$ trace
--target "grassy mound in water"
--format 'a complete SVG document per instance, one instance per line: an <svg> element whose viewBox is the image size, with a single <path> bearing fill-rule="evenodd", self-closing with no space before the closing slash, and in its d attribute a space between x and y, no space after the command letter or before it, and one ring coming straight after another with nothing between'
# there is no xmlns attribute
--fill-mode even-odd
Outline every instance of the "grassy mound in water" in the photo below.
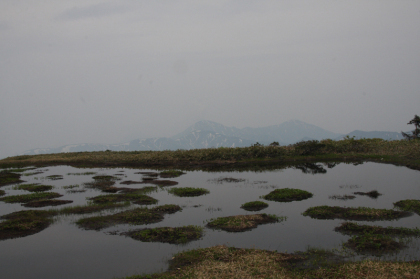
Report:
<svg viewBox="0 0 420 279"><path fill-rule="evenodd" d="M0 187L3 186L11 184L23 182L20 178L21 175L17 173L13 173L8 171L2 170L4 171L0 171Z"/></svg>
<svg viewBox="0 0 420 279"><path fill-rule="evenodd" d="M43 230L49 226L52 222L52 215L49 211L35 210L29 210L25 211L21 211L1 216L1 219L7 219L0 223L0 240L28 236L39 232Z"/></svg>
<svg viewBox="0 0 420 279"><path fill-rule="evenodd" d="M48 192L46 193L35 193L31 194L15 195L8 196L1 198L0 197L0 201L3 201L7 203L25 203L33 201L48 199L53 199L59 197L63 196L62 195L57 193L52 192Z"/></svg>
<svg viewBox="0 0 420 279"><path fill-rule="evenodd" d="M173 228L169 227L165 227L149 229L144 229L132 231L123 234L131 237L131 238L145 242L161 242L175 244L184 244L191 241L200 239L203 234L203 230L201 227L195 226L190 225L190 226L177 227Z"/></svg>
<svg viewBox="0 0 420 279"><path fill-rule="evenodd" d="M16 190L25 190L31 192L42 192L51 190L55 187L47 185L29 184L22 184L20 185L15 186L11 189Z"/></svg>
<svg viewBox="0 0 420 279"><path fill-rule="evenodd" d="M176 196L182 197L186 197L199 196L204 195L210 193L209 190L201 188L184 187L182 188L172 188L168 190L168 192Z"/></svg>
<svg viewBox="0 0 420 279"><path fill-rule="evenodd" d="M313 194L304 190L287 188L282 188L284 189L277 189L262 197L263 198L267 200L269 200L281 202L286 202L297 201L305 199L307 199L313 196Z"/></svg>
<svg viewBox="0 0 420 279"><path fill-rule="evenodd" d="M394 202L394 206L406 211L411 211L416 213L420 215L420 200L416 200L410 199L412 200L402 200L395 203Z"/></svg>
<svg viewBox="0 0 420 279"><path fill-rule="evenodd" d="M241 208L246 210L249 211L258 211L268 207L268 204L264 202L260 201L254 201L252 202L248 202L244 204L241 205Z"/></svg>
<svg viewBox="0 0 420 279"><path fill-rule="evenodd" d="M167 171L163 171L159 173L160 177L163 178L173 178L178 177L186 173L178 170L165 170Z"/></svg>
<svg viewBox="0 0 420 279"><path fill-rule="evenodd" d="M250 230L257 227L258 225L263 224L280 222L287 219L284 217L279 217L274 215L266 214L255 214L253 215L240 215L224 217L220 217L215 219L211 219L207 226L211 228L219 229L231 232L241 232L245 231Z"/></svg>
<svg viewBox="0 0 420 279"><path fill-rule="evenodd" d="M311 207L301 214L304 216L309 216L316 219L336 219L359 220L365 220L369 221L376 220L393 220L409 216L410 213L402 211L398 211L387 209L379 209L364 207L360 207L354 208L350 207L328 206L318 206L314 207Z"/></svg>
<svg viewBox="0 0 420 279"><path fill-rule="evenodd" d="M383 227L379 226L361 225L356 223L350 222L344 222L339 226L335 228L335 231L340 232L344 234L359 234L363 233L376 234L388 235L403 236L420 236L420 229L416 228L414 229L410 228L396 227Z"/></svg>
<svg viewBox="0 0 420 279"><path fill-rule="evenodd" d="M130 201L136 204L144 205L155 204L159 201L147 195L144 195L142 191L138 192L136 192L121 194L115 194L101 195L94 197L88 199L93 202L98 204L103 203L110 203L119 202Z"/></svg>
<svg viewBox="0 0 420 279"><path fill-rule="evenodd" d="M78 226L87 230L98 230L115 225L120 224L142 225L156 223L162 221L164 214L171 213L175 212L172 210L165 210L160 207L150 209L146 208L138 208L117 213L112 215L83 218L77 221L76 223Z"/></svg>

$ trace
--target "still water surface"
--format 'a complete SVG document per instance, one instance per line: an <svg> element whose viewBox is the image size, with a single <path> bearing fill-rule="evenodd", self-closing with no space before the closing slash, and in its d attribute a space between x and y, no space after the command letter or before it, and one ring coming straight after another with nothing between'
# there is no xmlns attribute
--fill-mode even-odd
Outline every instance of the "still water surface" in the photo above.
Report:
<svg viewBox="0 0 420 279"><path fill-rule="evenodd" d="M318 173L301 167L297 167L259 172L214 172L192 171L172 180L179 182L176 187L197 187L209 189L210 194L198 197L175 197L166 191L169 187L163 188L149 195L159 200L157 205L170 204L180 205L183 210L174 214L166 215L163 221L155 224L138 226L121 225L98 231L87 231L79 228L73 223L82 217L114 213L118 211L84 215L60 216L51 226L37 234L21 238L0 241L0 262L1 278L117 278L137 274L160 272L166 270L173 254L185 250L208 247L221 244L245 248L255 248L291 252L304 250L309 247L326 248L339 248L349 237L333 231L343 220L318 220L300 215L309 207L322 205L355 207L359 206L392 209L394 202L406 199L420 199L420 172L387 164L367 163L356 165L342 163L332 167L318 163ZM244 214L255 214L239 208L243 203L263 199L259 197L279 188L295 188L305 190L315 194L312 198L306 200L286 203L267 201L269 207L259 212L287 216L287 220L281 223L261 225L257 228L247 232L231 233L205 228L203 238L185 245L177 245L161 243L145 243L117 234L131 229L191 225L203 226L212 218ZM57 166L40 169L45 173L32 176L21 176L25 183L40 183L44 185L55 185L52 191L65 195L58 199L73 200L73 203L54 208L86 204L86 198L104 194L97 190L88 189L82 193L68 193L62 186L77 184L83 189L83 183L92 181L92 175L68 175L68 173L94 172L109 175L120 174L121 179L114 186L127 187L118 183L127 180L141 181L143 176L135 173L141 171L154 171L124 168L110 169L82 169L65 166ZM420 241L413 239L407 248L394 255L383 257L385 259L420 260ZM395 221L358 222L364 224L387 226L420 227L420 218L416 213L411 216ZM378 190L382 195L375 199L364 196L358 196L354 199L345 201L330 199L332 195L349 195L356 191L365 191ZM7 204L0 201L0 215L28 209L18 204ZM245 180L237 183L217 183L217 178L230 177ZM13 185L1 188L9 195L26 194L29 192L11 189ZM45 178L49 175L63 175L64 179L52 181ZM130 185L131 188L140 188L147 185Z"/></svg>

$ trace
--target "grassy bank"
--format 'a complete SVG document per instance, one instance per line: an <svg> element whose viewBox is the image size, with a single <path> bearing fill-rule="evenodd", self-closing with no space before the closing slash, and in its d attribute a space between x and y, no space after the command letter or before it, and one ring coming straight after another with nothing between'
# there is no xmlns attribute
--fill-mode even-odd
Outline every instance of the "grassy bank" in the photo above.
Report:
<svg viewBox="0 0 420 279"><path fill-rule="evenodd" d="M368 260L357 262L337 262L337 260L328 256L331 254L322 251L313 253L289 254L256 249L241 249L223 246L215 246L209 248L199 249L183 252L175 255L171 262L169 271L163 273L148 275L134 275L125 279L155 278L153 279L174 278L288 278L399 278L420 278L419 270L420 262L391 262ZM311 268L295 268L301 264Z"/></svg>
<svg viewBox="0 0 420 279"><path fill-rule="evenodd" d="M420 170L420 140L385 141L380 139L365 139L357 140L350 138L339 141L327 140L302 142L287 146L255 146L239 148L217 148L169 151L135 151L129 152L119 151L84 152L32 155L10 157L0 160L0 167L20 167L32 165L39 166L64 164L78 166L124 166L147 167L182 167L186 169L211 165L223 165L259 162L285 162L341 160L375 160L406 165Z"/></svg>

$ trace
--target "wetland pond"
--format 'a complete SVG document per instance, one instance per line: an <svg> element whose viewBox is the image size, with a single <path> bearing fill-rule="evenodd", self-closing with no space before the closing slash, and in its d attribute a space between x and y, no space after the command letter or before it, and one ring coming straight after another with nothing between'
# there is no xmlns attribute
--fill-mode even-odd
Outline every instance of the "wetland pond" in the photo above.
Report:
<svg viewBox="0 0 420 279"><path fill-rule="evenodd" d="M0 187L5 192L0 201L0 216L24 210L60 210L67 207L81 206L97 201L89 199L102 195L109 199L116 199L125 193L129 197L125 201L124 207L83 214L54 214L52 223L36 233L21 237L0 239L1 278L118 278L138 274L145 274L165 271L168 267L168 261L178 252L223 244L243 248L255 248L283 252L305 251L309 247L341 250L351 236L333 230L346 220L338 219L316 219L302 215L308 208L322 205L346 207L366 207L380 209L394 209L394 202L410 199L420 199L420 172L406 168L392 165L367 162L362 164L330 163L306 164L262 171L238 171L220 172L186 171L178 177L163 174L159 171L127 168L76 168L68 166L57 166L19 170L21 182ZM130 225L123 221L111 223L95 229L84 227L79 220L85 218L111 215L138 208L146 208L157 211L156 207L169 204L179 206L182 210L158 215L159 220L140 225ZM146 228L181 227L190 225L202 227L202 236L195 240L181 244L158 242L147 242L130 237L127 232ZM227 231L208 226L209 222L219 217L258 214L263 213L280 217L277 222L260 224L255 228L241 232ZM41 193L56 193L63 196L54 199L68 202L60 205L58 201L53 207L43 203L26 205L6 199L11 196L38 193L32 186L54 186L40 188ZM405 248L381 255L380 260L420 260L420 242L418 237L404 239ZM396 220L364 221L357 220L357 224L411 228L420 227L420 218L418 214L412 213ZM262 197L273 191L286 188L304 190L314 195L297 201L280 202ZM144 194L151 198L137 202L130 189L144 189L148 187ZM185 197L170 189L187 187L201 189ZM248 211L240 207L246 202L260 201L269 205L258 203L259 211ZM353 252L353 259L378 256ZM354 192L366 193L375 190L381 195L374 198ZM98 181L105 185L99 186ZM36 184L31 186L19 185Z"/></svg>

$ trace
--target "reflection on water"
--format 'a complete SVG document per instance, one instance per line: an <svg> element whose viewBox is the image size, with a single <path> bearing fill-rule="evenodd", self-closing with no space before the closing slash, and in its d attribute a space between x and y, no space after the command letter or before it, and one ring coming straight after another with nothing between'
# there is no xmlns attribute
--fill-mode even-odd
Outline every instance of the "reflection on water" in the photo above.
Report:
<svg viewBox="0 0 420 279"><path fill-rule="evenodd" d="M315 220L300 214L310 207L321 205L357 207L361 206L392 209L394 202L406 199L420 199L420 172L403 167L374 163L354 164L332 163L307 163L293 166L271 166L265 169L260 166L253 166L252 170L247 169L205 172L201 171L191 171L177 178L169 179L180 183L175 187L197 187L209 190L210 194L197 197L177 197L166 192L170 186L160 188L149 195L160 201L157 205L176 204L182 207L182 211L165 217L161 223L138 226L120 225L99 231L84 231L73 223L83 217L113 214L118 210L80 216L74 215L56 217L56 223L39 233L27 237L0 241L0 261L2 265L2 278L116 278L141 273L159 272L167 269L167 260L180 251L224 244L231 246L293 252L305 250L308 246L330 249L339 248L349 237L333 231L343 220ZM232 233L204 228L204 238L184 245L142 242L119 235L131 229L193 225L203 226L212 218L236 215L253 214L240 208L246 202L263 200L259 197L279 188L295 188L312 192L314 196L306 200L286 203L267 201L269 207L259 212L287 216L287 220L281 223L262 225L253 230L240 233ZM122 180L142 181L145 176L144 171L149 172L154 170L125 169L78 169L66 166L57 166L34 170L42 173L20 177L28 183L37 183L54 186L53 191L64 195L60 199L73 201L72 205L83 205L87 203L86 199L102 194L99 190L84 187L82 183L93 182L92 176L119 174L120 180L116 181L114 187L139 188L153 184L121 185ZM419 240L414 238L409 240L407 248L393 255L384 255L382 259L420 260ZM420 217L415 214L401 220L373 222L358 222L362 224L413 228L420 227ZM332 199L328 197L352 195L355 191L367 192L376 190L382 194L376 200L363 195L352 199ZM0 202L1 215L27 209L19 204L8 204ZM1 188L9 195L26 194L24 190L14 190L10 185ZM56 180L47 179L52 175L61 175L64 179Z"/></svg>

